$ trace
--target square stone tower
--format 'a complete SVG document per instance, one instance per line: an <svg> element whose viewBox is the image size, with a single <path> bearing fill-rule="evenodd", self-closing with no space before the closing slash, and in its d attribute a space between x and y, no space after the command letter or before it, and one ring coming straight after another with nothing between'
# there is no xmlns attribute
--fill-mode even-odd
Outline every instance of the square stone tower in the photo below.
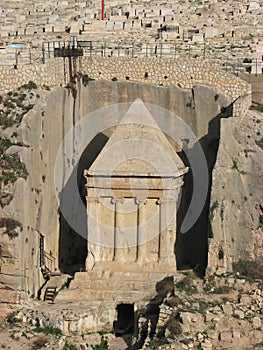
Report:
<svg viewBox="0 0 263 350"><path fill-rule="evenodd" d="M85 171L85 176L87 180L87 203L88 255L86 263L87 271L91 270L129 272L168 272L172 273L176 271L176 263L174 249L176 234L176 212L178 197L183 181L183 175L188 171L174 149L141 100L135 100L90 168Z"/></svg>

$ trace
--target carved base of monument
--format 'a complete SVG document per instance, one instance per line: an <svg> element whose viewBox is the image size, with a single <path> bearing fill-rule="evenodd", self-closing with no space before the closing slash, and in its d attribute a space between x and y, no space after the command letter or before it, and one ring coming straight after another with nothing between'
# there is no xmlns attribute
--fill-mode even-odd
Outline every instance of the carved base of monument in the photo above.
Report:
<svg viewBox="0 0 263 350"><path fill-rule="evenodd" d="M170 276L176 275L176 262L174 249L176 238L176 214L180 189L183 185L183 175L188 171L174 149L156 123L145 106L141 101L136 100L132 105L90 168L85 171L87 194L87 249L86 272L76 273L68 290L60 292L57 299L66 302L80 302L87 307L89 303L99 303L109 306L112 315L114 310L121 304L134 305L134 309L140 304L146 306L158 293L159 282ZM114 321L111 316L109 323Z"/></svg>

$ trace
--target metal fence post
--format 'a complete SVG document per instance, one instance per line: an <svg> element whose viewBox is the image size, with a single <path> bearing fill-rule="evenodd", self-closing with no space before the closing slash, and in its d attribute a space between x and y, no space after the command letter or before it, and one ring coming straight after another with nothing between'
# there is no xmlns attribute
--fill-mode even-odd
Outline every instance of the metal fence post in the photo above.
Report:
<svg viewBox="0 0 263 350"><path fill-rule="evenodd" d="M17 70L18 67L18 51L16 48L15 57L15 66Z"/></svg>
<svg viewBox="0 0 263 350"><path fill-rule="evenodd" d="M42 43L42 63L45 64L45 50L44 43Z"/></svg>

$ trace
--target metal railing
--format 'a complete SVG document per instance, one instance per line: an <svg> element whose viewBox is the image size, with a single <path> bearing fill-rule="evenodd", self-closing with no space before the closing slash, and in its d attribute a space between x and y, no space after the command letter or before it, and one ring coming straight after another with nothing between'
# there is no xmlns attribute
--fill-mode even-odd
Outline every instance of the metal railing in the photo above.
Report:
<svg viewBox="0 0 263 350"><path fill-rule="evenodd" d="M43 252L44 260L44 265L52 272L56 271L55 270L56 264L55 266L56 260L57 259L45 251Z"/></svg>
<svg viewBox="0 0 263 350"><path fill-rule="evenodd" d="M246 47L236 46L231 45L211 46L204 44L189 44L179 45L174 43L158 42L153 42L141 43L137 42L123 43L114 43L98 41L90 41L88 47L83 47L83 56L95 57L96 56L105 57L148 58L152 57L174 59L181 57L192 59L200 58L205 59L209 59L218 65L226 71L238 76L240 72L244 72L258 74L262 74L263 62L258 59L254 60L245 59L242 51L237 51ZM49 42L43 43L42 48L37 50L35 49L30 50L30 55L27 57L19 55L15 52L3 61L0 49L0 65L10 65L16 68L26 64L45 63L47 59L54 58L57 56L57 50L65 48L70 49L77 48L78 41L65 41ZM236 53L236 57L227 57L225 53L225 49L230 50Z"/></svg>

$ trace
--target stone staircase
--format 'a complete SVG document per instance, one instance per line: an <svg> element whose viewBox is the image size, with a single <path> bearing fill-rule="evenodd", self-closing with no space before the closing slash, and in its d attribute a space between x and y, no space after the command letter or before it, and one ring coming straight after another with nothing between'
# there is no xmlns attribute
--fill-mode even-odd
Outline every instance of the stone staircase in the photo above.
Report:
<svg viewBox="0 0 263 350"><path fill-rule="evenodd" d="M56 299L58 301L60 300L73 302L74 301L115 301L119 303L131 303L140 301L149 300L157 295L156 288L156 284L168 276L173 276L176 272L159 271L155 272L146 271L142 268L141 270L133 271L128 272L119 270L112 271L108 270L104 271L97 266L92 271L86 272L80 272L76 273L70 285L69 289L65 289L59 293Z"/></svg>
<svg viewBox="0 0 263 350"><path fill-rule="evenodd" d="M60 290L67 287L69 279L72 279L72 276L64 274L58 273L50 273L49 275L49 279L45 286L45 290L43 300L45 301L54 302L55 299Z"/></svg>
<svg viewBox="0 0 263 350"><path fill-rule="evenodd" d="M57 288L55 287L48 287L45 289L44 300L45 301L54 302L56 296Z"/></svg>

